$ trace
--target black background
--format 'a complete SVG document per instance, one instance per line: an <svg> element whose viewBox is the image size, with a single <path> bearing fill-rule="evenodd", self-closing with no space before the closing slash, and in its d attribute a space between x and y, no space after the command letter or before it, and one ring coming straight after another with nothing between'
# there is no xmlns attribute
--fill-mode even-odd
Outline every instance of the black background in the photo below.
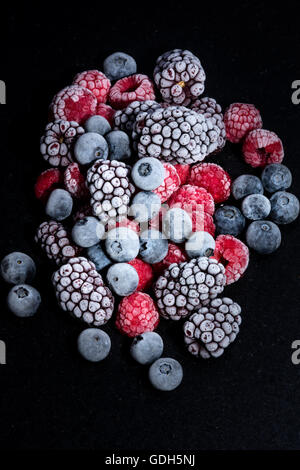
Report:
<svg viewBox="0 0 300 470"><path fill-rule="evenodd" d="M199 56L207 74L205 95L214 97L224 107L235 101L254 103L261 111L265 128L275 131L282 138L285 149L285 162L293 172L292 190L299 197L300 168L299 159L299 108L291 103L291 83L300 77L299 63L300 43L296 3L284 3L284 10L254 1L236 4L200 3L197 8L190 2L165 2L162 6L149 2L113 4L107 9L99 2L78 5L45 3L43 7L12 8L2 17L1 50L1 77L7 85L7 104L0 107L1 257L13 250L25 251L34 257L38 265L38 275L34 284L41 292L43 299L42 308L36 317L23 321L10 315L4 303L9 287L1 282L0 337L7 344L7 365L0 366L0 445L2 449L68 449L137 450L158 449L170 451L212 449L300 449L299 392L300 367L291 363L291 343L300 337L299 296L299 222L283 228L282 247L272 255L264 257L251 253L250 265L243 279L226 289L225 293L240 303L243 309L243 324L238 339L222 358L206 362L196 360L184 350L180 324L162 321L158 329L165 341L165 355L177 358L185 368L183 384L173 393L158 393L148 383L146 369L133 362L128 354L129 342L114 329L113 321L104 328L112 337L112 350L109 358L96 366L83 361L76 352L76 339L83 326L61 311L56 304L50 281L53 268L39 252L33 241L35 229L43 219L43 213L32 192L36 177L45 166L39 152L39 140L47 120L47 108L54 94L69 83L77 72L91 68L101 69L103 58L119 49L135 56L139 71L151 75L157 56L172 48L188 48ZM235 177L244 172L260 173L243 164L239 147L228 144L217 160Z"/></svg>

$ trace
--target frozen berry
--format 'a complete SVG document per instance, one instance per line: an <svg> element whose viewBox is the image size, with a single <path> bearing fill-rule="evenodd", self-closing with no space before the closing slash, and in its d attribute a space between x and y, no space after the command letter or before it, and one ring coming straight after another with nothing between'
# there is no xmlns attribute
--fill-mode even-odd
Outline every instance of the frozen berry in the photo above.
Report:
<svg viewBox="0 0 300 470"><path fill-rule="evenodd" d="M51 193L48 199L45 210L47 215L51 218L56 219L54 220L60 221L65 219L70 216L73 206L73 200L69 192L63 189L54 189Z"/></svg>
<svg viewBox="0 0 300 470"><path fill-rule="evenodd" d="M246 245L240 240L236 238L231 235L219 235L216 240L215 250L213 256L218 262L223 264L225 268L226 284L231 284L239 280L246 270L248 266L249 260L249 251Z"/></svg>
<svg viewBox="0 0 300 470"><path fill-rule="evenodd" d="M136 290L141 291L146 290L151 286L153 278L153 270L151 266L143 261L137 258L130 261L129 260L129 264L133 267L134 267L138 274L139 278L139 283Z"/></svg>
<svg viewBox="0 0 300 470"><path fill-rule="evenodd" d="M106 104L102 103L98 103L95 114L98 115L102 116L107 119L108 123L109 121L110 126L113 126L114 116L116 111L110 106Z"/></svg>
<svg viewBox="0 0 300 470"><path fill-rule="evenodd" d="M111 349L111 342L110 338L107 333L97 328L87 328L81 332L78 338L77 344L79 352L83 358L91 362L99 362L107 357Z"/></svg>
<svg viewBox="0 0 300 470"><path fill-rule="evenodd" d="M53 99L50 108L55 119L60 119L70 121L75 121L80 124L96 113L97 99L93 93L84 87L76 85L71 85L60 91Z"/></svg>
<svg viewBox="0 0 300 470"><path fill-rule="evenodd" d="M235 199L238 200L252 194L263 194L263 186L261 180L257 176L246 174L241 175L234 180L232 184L232 194Z"/></svg>
<svg viewBox="0 0 300 470"><path fill-rule="evenodd" d="M192 185L197 186L204 188L213 196L215 203L219 203L223 202L229 198L230 194L231 183L231 179L229 175L221 166L211 163L202 163L196 165L192 167L188 183Z"/></svg>
<svg viewBox="0 0 300 470"><path fill-rule="evenodd" d="M137 65L135 59L131 56L125 53L121 52L115 52L107 57L104 61L103 65L103 69L106 76L111 80L118 80L124 77L128 77L130 75L136 74L137 70Z"/></svg>
<svg viewBox="0 0 300 470"><path fill-rule="evenodd" d="M238 236L244 229L245 225L245 218L241 212L238 208L234 206L225 205L218 208L215 213L214 218L216 226L216 230L218 234L229 234L234 236Z"/></svg>
<svg viewBox="0 0 300 470"><path fill-rule="evenodd" d="M160 358L154 362L151 366L149 370L149 379L153 387L161 391L171 391L175 389L179 386L182 381L183 376L183 372L182 367L179 362L174 359L170 358Z"/></svg>
<svg viewBox="0 0 300 470"><path fill-rule="evenodd" d="M140 250L139 252L142 259L146 262L150 264L158 263L164 259L167 254L168 250L168 240L164 237L162 233L156 230L146 230L140 234Z"/></svg>
<svg viewBox="0 0 300 470"><path fill-rule="evenodd" d="M138 255L139 249L139 239L138 235L134 231L127 227L118 227L111 230L107 233L107 237L105 243L107 253L114 261L119 262L125 262L129 261L133 259Z"/></svg>
<svg viewBox="0 0 300 470"><path fill-rule="evenodd" d="M80 73L75 76L73 84L81 86L91 91L96 98L98 103L105 103L107 99L109 92L111 84L109 79L101 72L97 70L91 70L85 71Z"/></svg>
<svg viewBox="0 0 300 470"><path fill-rule="evenodd" d="M93 214L92 209L89 203L84 203L80 205L78 209L73 215L73 221L76 222L81 219L88 216L92 216Z"/></svg>
<svg viewBox="0 0 300 470"><path fill-rule="evenodd" d="M86 250L86 255L88 259L94 263L97 271L99 272L103 269L112 264L112 262L107 256L99 243L90 247Z"/></svg>
<svg viewBox="0 0 300 470"><path fill-rule="evenodd" d="M248 228L246 234L246 241L249 247L261 254L268 254L272 253L278 249L281 243L281 234L280 230L276 224L270 221L259 220L251 223Z"/></svg>
<svg viewBox="0 0 300 470"><path fill-rule="evenodd" d="M213 215L215 207L213 197L206 190L206 189L191 185L183 185L175 192L168 202L170 207L180 207L185 210L189 213L196 212L205 212L210 215Z"/></svg>
<svg viewBox="0 0 300 470"><path fill-rule="evenodd" d="M140 228L139 223L133 220L129 220L128 218L124 217L119 217L121 218L114 219L110 219L107 224L108 230L119 227L126 227L132 230L136 233L138 234L140 230Z"/></svg>
<svg viewBox="0 0 300 470"><path fill-rule="evenodd" d="M287 189L291 186L292 182L292 175L290 171L286 166L282 164L278 164L274 163L266 166L262 173L261 177L263 185L266 191L273 193L277 191L281 191Z"/></svg>
<svg viewBox="0 0 300 470"><path fill-rule="evenodd" d="M150 191L155 189L159 187L163 182L165 177L165 170L163 165L158 159L151 157L146 157L141 159L133 166L131 175L134 183L137 187L141 189L146 191Z"/></svg>
<svg viewBox="0 0 300 470"><path fill-rule="evenodd" d="M121 161L129 159L131 157L130 140L128 136L124 131L115 130L106 134L105 138L107 142L109 150L109 159L112 160L121 160Z"/></svg>
<svg viewBox="0 0 300 470"><path fill-rule="evenodd" d="M41 302L41 298L39 293L36 289L29 285L25 284L18 284L13 287L9 292L7 299L7 303L8 307L12 313L19 317L30 317L34 315L37 311L39 307Z"/></svg>
<svg viewBox="0 0 300 470"><path fill-rule="evenodd" d="M168 252L164 259L160 262L155 264L153 264L153 268L156 273L159 274L161 273L172 264L174 263L179 264L187 260L186 254L184 252L180 247L174 244L170 243L169 242Z"/></svg>
<svg viewBox="0 0 300 470"><path fill-rule="evenodd" d="M104 226L97 218L93 217L86 217L77 221L73 227L72 232L72 237L74 242L80 247L87 248L97 244L103 237L105 230Z"/></svg>
<svg viewBox="0 0 300 470"><path fill-rule="evenodd" d="M74 149L74 154L76 159L80 164L85 165L90 163L97 159L106 160L108 156L108 145L104 137L97 133L93 132L87 132L78 138L75 144Z"/></svg>
<svg viewBox="0 0 300 470"><path fill-rule="evenodd" d="M248 133L248 132L262 127L262 120L259 112L254 105L250 104L240 103L232 103L226 111L224 115L224 121L226 129L226 136L228 140L234 143L240 142Z"/></svg>
<svg viewBox="0 0 300 470"><path fill-rule="evenodd" d="M248 196L243 200L242 205L242 212L245 217L251 220L259 220L267 218L270 213L271 209L271 204L268 198L261 194L253 194Z"/></svg>
<svg viewBox="0 0 300 470"><path fill-rule="evenodd" d="M174 165L178 175L180 179L180 185L185 185L188 180L190 172L190 165L186 164L178 164Z"/></svg>
<svg viewBox="0 0 300 470"><path fill-rule="evenodd" d="M81 172L78 164L73 161L66 169L64 173L64 181L65 189L73 196L78 199L87 198L89 194L89 192L85 184L85 177Z"/></svg>
<svg viewBox="0 0 300 470"><path fill-rule="evenodd" d="M190 259L204 256L209 257L213 255L215 247L215 241L213 237L207 232L202 231L198 231L191 234L191 235L185 244L185 250Z"/></svg>
<svg viewBox="0 0 300 470"><path fill-rule="evenodd" d="M164 344L162 339L160 335L155 332L147 332L142 334L135 337L131 345L130 352L134 360L143 365L152 363L156 360L161 356L163 352Z"/></svg>
<svg viewBox="0 0 300 470"><path fill-rule="evenodd" d="M41 173L38 178L36 182L34 190L36 198L46 202L47 199L52 190L60 186L63 180L61 171L57 169L51 168Z"/></svg>
<svg viewBox="0 0 300 470"><path fill-rule="evenodd" d="M111 131L111 126L107 119L104 117L100 115L96 115L92 116L85 122L84 127L87 133L88 132L97 133L103 136L109 132Z"/></svg>
<svg viewBox="0 0 300 470"><path fill-rule="evenodd" d="M192 216L193 232L202 231L208 232L213 238L215 235L216 228L215 226L213 217L205 212L204 213L201 209L200 211L193 211Z"/></svg>
<svg viewBox="0 0 300 470"><path fill-rule="evenodd" d="M247 163L253 167L264 167L269 164L274 163L281 163L284 157L284 152L282 142L277 135L273 132L263 129L259 129L253 131L248 134L244 141L243 146L243 152L244 158Z"/></svg>
<svg viewBox="0 0 300 470"><path fill-rule="evenodd" d="M136 292L122 300L119 305L116 321L117 328L124 334L130 337L133 337L143 333L153 331L157 326L159 322L159 314L154 302L150 296L141 292Z"/></svg>
<svg viewBox="0 0 300 470"><path fill-rule="evenodd" d="M153 192L149 191L141 191L134 196L130 209L130 215L137 221L141 223L145 222L152 219L158 215L161 207L161 201L159 196Z"/></svg>
<svg viewBox="0 0 300 470"><path fill-rule="evenodd" d="M137 272L134 267L127 263L116 263L109 267L107 274L107 281L110 287L114 293L120 296L127 296L131 294L136 291L139 283L139 277Z"/></svg>
<svg viewBox="0 0 300 470"><path fill-rule="evenodd" d="M270 199L271 207L270 217L275 223L280 224L288 224L296 220L299 214L299 200L295 195L288 192L282 191L278 191L272 195Z"/></svg>
<svg viewBox="0 0 300 470"><path fill-rule="evenodd" d="M164 216L162 221L162 225L163 231L167 238L176 243L182 243L188 238L192 231L192 222L191 218L187 212L180 208L176 207L170 209Z"/></svg>
<svg viewBox="0 0 300 470"><path fill-rule="evenodd" d="M145 75L140 74L136 74L131 76L123 78L117 81L115 85L111 89L109 94L109 98L110 102L115 109L122 109L132 102L136 101L155 100L155 96L153 84L149 78Z"/></svg>
<svg viewBox="0 0 300 470"><path fill-rule="evenodd" d="M180 187L181 183L180 178L175 168L172 164L168 163L163 163L165 174L164 180L162 184L153 191L160 197L162 203L168 200L173 193Z"/></svg>
<svg viewBox="0 0 300 470"><path fill-rule="evenodd" d="M30 282L34 279L36 272L36 267L34 262L32 258L26 254L21 252L12 252L4 257L1 262L0 268L3 279L7 282L13 284L18 284L26 282Z"/></svg>

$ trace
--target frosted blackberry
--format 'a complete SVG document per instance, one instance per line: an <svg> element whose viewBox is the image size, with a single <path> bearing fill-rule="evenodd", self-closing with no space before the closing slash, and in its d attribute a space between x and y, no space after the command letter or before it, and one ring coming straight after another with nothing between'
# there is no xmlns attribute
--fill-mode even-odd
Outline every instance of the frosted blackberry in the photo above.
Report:
<svg viewBox="0 0 300 470"><path fill-rule="evenodd" d="M202 98L197 100L192 104L191 109L195 111L200 114L203 114L206 119L210 119L214 125L218 130L219 134L218 143L218 147L216 151L220 151L224 147L226 143L226 131L221 106L217 103L215 99L207 97Z"/></svg>
<svg viewBox="0 0 300 470"><path fill-rule="evenodd" d="M268 254L272 253L278 249L281 243L281 234L280 230L277 225L270 221L262 220L251 222L248 228L246 234L246 241L249 247L261 254Z"/></svg>
<svg viewBox="0 0 300 470"><path fill-rule="evenodd" d="M237 200L241 199L251 194L263 194L264 190L261 180L257 176L245 174L241 175L234 180L232 184L232 189L231 187L233 197Z"/></svg>
<svg viewBox="0 0 300 470"><path fill-rule="evenodd" d="M49 217L58 221L61 221L65 219L70 216L73 208L73 201L72 197L69 192L63 189L57 189L53 190L48 198L45 210L46 213Z"/></svg>
<svg viewBox="0 0 300 470"><path fill-rule="evenodd" d="M232 235L236 237L244 230L245 224L245 218L238 208L234 206L225 205L218 208L214 214L214 218L216 226L216 230L218 234L228 234Z"/></svg>
<svg viewBox="0 0 300 470"><path fill-rule="evenodd" d="M164 346L163 341L160 335L155 332L147 332L142 334L135 337L131 345L130 353L134 360L143 365L152 363L156 360L162 355Z"/></svg>
<svg viewBox="0 0 300 470"><path fill-rule="evenodd" d="M105 230L103 225L97 218L93 217L86 217L77 221L73 227L72 232L72 237L75 243L80 247L87 248L97 244L103 237Z"/></svg>
<svg viewBox="0 0 300 470"><path fill-rule="evenodd" d="M259 220L267 218L270 213L271 209L271 204L268 198L261 194L253 194L248 196L243 200L242 205L242 212L245 217L251 220Z"/></svg>
<svg viewBox="0 0 300 470"><path fill-rule="evenodd" d="M205 257L209 257L213 255L215 247L215 241L213 237L207 232L203 231L199 231L191 234L191 235L185 244L185 251L189 258Z"/></svg>
<svg viewBox="0 0 300 470"><path fill-rule="evenodd" d="M140 238L140 249L139 254L143 261L150 264L158 263L164 259L168 252L168 242L162 233L156 230L146 230L141 233Z"/></svg>
<svg viewBox="0 0 300 470"><path fill-rule="evenodd" d="M88 248L86 251L86 255L88 259L94 263L97 271L99 272L103 269L112 264L112 262L107 256L102 248L100 244L97 244Z"/></svg>
<svg viewBox="0 0 300 470"><path fill-rule="evenodd" d="M221 356L226 348L235 340L238 333L241 322L241 307L229 298L224 297L205 302L203 304L198 311L192 314L188 321L184 322L184 339L190 353L197 356L207 359L212 357L216 358Z"/></svg>
<svg viewBox="0 0 300 470"><path fill-rule="evenodd" d="M95 115L93 116L92 116L88 119L87 120L84 125L86 132L91 133L95 133L99 134L103 136L107 134L107 133L111 131L111 127L108 121L103 116L99 115Z"/></svg>
<svg viewBox="0 0 300 470"><path fill-rule="evenodd" d="M162 316L167 319L178 320L189 315L205 300L214 298L223 292L226 282L225 269L223 265L215 260L205 257L200 257L178 264L174 263L168 267L155 283L154 287L154 291L159 309Z"/></svg>
<svg viewBox="0 0 300 470"><path fill-rule="evenodd" d="M135 123L138 116L141 119L146 116L148 112L161 107L156 101L150 100L144 101L135 101L131 103L124 109L116 111L114 118L114 130L121 130L127 133L130 138L131 136L136 145L137 135L135 131Z"/></svg>
<svg viewBox="0 0 300 470"><path fill-rule="evenodd" d="M107 357L111 349L111 342L110 338L107 333L97 328L89 328L82 331L79 336L77 342L78 350L82 357L87 360L91 362L99 362Z"/></svg>
<svg viewBox="0 0 300 470"><path fill-rule="evenodd" d="M278 224L288 224L296 220L299 214L299 202L298 198L294 195L290 193L283 191L278 191L272 195L270 199L271 207L270 218Z"/></svg>
<svg viewBox="0 0 300 470"><path fill-rule="evenodd" d="M48 222L44 222L39 226L35 237L35 241L40 244L41 248L46 254L48 258L56 262L57 265L64 263L70 258L72 258L78 254L79 248L71 243L67 232L61 223L54 221L50 221Z"/></svg>
<svg viewBox="0 0 300 470"><path fill-rule="evenodd" d="M128 136L125 132L116 130L108 133L105 137L108 144L109 152L109 160L116 160L121 161L129 159L131 157L130 140Z"/></svg>
<svg viewBox="0 0 300 470"><path fill-rule="evenodd" d="M137 221L141 223L151 220L158 215L161 207L161 201L160 197L156 194L150 191L142 191L135 195L130 208L130 215Z"/></svg>
<svg viewBox="0 0 300 470"><path fill-rule="evenodd" d="M161 94L164 101L176 104L187 105L194 101L203 93L205 80L206 76L199 59L191 52L187 50L175 49L165 53L158 57L154 71L154 80Z"/></svg>
<svg viewBox="0 0 300 470"><path fill-rule="evenodd" d="M137 65L135 59L131 56L125 53L121 52L115 52L107 57L104 61L103 66L103 70L105 75L111 80L118 80L124 77L135 74L137 71Z"/></svg>
<svg viewBox="0 0 300 470"><path fill-rule="evenodd" d="M181 243L185 241L190 235L192 231L192 220L190 216L184 209L178 208L173 208L167 211L163 218L162 223L162 227L163 231L167 238L176 243Z"/></svg>
<svg viewBox="0 0 300 470"><path fill-rule="evenodd" d="M107 160L109 151L108 149L108 145L104 137L98 133L94 132L87 132L78 138L75 144L74 149L74 155L77 162L83 165L87 165L96 160Z"/></svg>
<svg viewBox="0 0 300 470"><path fill-rule="evenodd" d="M178 361L174 359L170 358L160 358L154 362L151 366L149 370L149 379L153 387L161 391L171 391L178 387L182 381L183 376L183 372L182 367Z"/></svg>
<svg viewBox="0 0 300 470"><path fill-rule="evenodd" d="M138 255L139 249L139 238L136 232L127 227L118 227L113 229L108 232L106 237L105 244L106 251L110 258L117 262L125 262L129 261L133 259Z"/></svg>
<svg viewBox="0 0 300 470"><path fill-rule="evenodd" d="M287 189L291 186L292 182L292 175L289 169L285 165L281 164L275 164L275 163L266 166L262 173L261 177L263 185L266 191L273 193L277 191L281 191Z"/></svg>
<svg viewBox="0 0 300 470"><path fill-rule="evenodd" d="M20 252L12 252L4 257L1 262L1 266L0 267L2 276L5 281L12 284L18 284L27 282L31 282L34 278L36 274L36 268L35 263L31 257L24 253Z"/></svg>
<svg viewBox="0 0 300 470"><path fill-rule="evenodd" d="M107 281L114 293L120 296L126 296L130 295L135 292L138 286L139 282L139 277L136 269L127 263L117 263L109 267L107 274Z"/></svg>
<svg viewBox="0 0 300 470"><path fill-rule="evenodd" d="M36 289L29 285L25 284L18 284L13 287L9 292L7 299L7 303L8 307L12 313L19 317L30 317L34 315L37 311L39 307L41 302L41 298L39 293Z"/></svg>
<svg viewBox="0 0 300 470"><path fill-rule="evenodd" d="M155 189L159 187L163 182L165 177L165 170L163 165L160 161L155 158L145 157L140 160L133 166L131 175L134 183L137 187L141 189L146 191L150 191Z"/></svg>

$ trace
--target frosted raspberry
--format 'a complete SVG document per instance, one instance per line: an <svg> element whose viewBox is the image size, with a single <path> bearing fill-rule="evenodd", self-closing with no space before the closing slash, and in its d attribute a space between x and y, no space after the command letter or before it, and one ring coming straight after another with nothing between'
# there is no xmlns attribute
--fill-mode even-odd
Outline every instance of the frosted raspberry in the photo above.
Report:
<svg viewBox="0 0 300 470"><path fill-rule="evenodd" d="M215 230L216 230L213 217L207 213L202 211L193 211L191 215L192 217L192 231L195 232L199 231L203 231L208 232L213 238L215 235Z"/></svg>
<svg viewBox="0 0 300 470"><path fill-rule="evenodd" d="M269 164L274 163L281 163L284 157L284 152L282 142L278 136L273 132L266 130L262 129L258 129L253 131L248 134L243 144L243 153L245 161L253 167L263 167Z"/></svg>
<svg viewBox="0 0 300 470"><path fill-rule="evenodd" d="M67 191L76 198L81 199L89 196L88 190L85 184L85 178L80 171L78 164L74 162L70 164L67 168L64 173L64 184Z"/></svg>
<svg viewBox="0 0 300 470"><path fill-rule="evenodd" d="M91 91L97 99L97 103L104 103L106 102L111 85L110 80L101 72L97 70L88 70L90 71L85 71L77 74L74 79L73 84L81 86Z"/></svg>
<svg viewBox="0 0 300 470"><path fill-rule="evenodd" d="M169 243L168 252L166 256L161 262L153 264L152 266L154 270L157 275L160 274L167 268L172 264L175 263L179 264L187 260L187 257L184 251L178 246L172 243Z"/></svg>
<svg viewBox="0 0 300 470"><path fill-rule="evenodd" d="M122 299L119 305L116 322L116 325L120 332L130 337L136 336L145 332L153 331L159 323L159 314L152 298L147 294L140 292L136 292L131 295Z"/></svg>
<svg viewBox="0 0 300 470"><path fill-rule="evenodd" d="M140 74L136 74L122 79L117 81L115 85L111 89L109 95L109 99L111 104L117 109L122 109L128 106L131 102L136 101L155 100L155 96L153 84L149 78L145 75Z"/></svg>
<svg viewBox="0 0 300 470"><path fill-rule="evenodd" d="M69 121L75 121L82 124L86 119L95 114L97 105L97 100L93 93L87 89L78 85L72 85L65 88L55 95L50 106L54 119L61 119Z"/></svg>
<svg viewBox="0 0 300 470"><path fill-rule="evenodd" d="M223 202L228 199L230 195L231 181L229 174L220 166L212 163L202 163L196 165L192 167L190 176L188 180L189 184L197 186L204 188L213 196L215 203Z"/></svg>
<svg viewBox="0 0 300 470"><path fill-rule="evenodd" d="M41 173L38 178L36 182L34 190L36 198L41 200L45 202L53 189L60 187L63 179L61 171L57 169L51 168Z"/></svg>
<svg viewBox="0 0 300 470"><path fill-rule="evenodd" d="M216 240L215 250L213 257L219 262L223 264L225 268L226 280L226 285L231 284L237 281L243 275L246 270L248 266L249 260L249 250L247 246L241 241L237 239L231 235L219 235Z"/></svg>
<svg viewBox="0 0 300 470"><path fill-rule="evenodd" d="M178 174L175 168L172 164L168 163L163 163L163 164L165 171L165 177L163 183L157 188L153 191L156 194L160 197L162 203L168 200L173 193L179 188L180 184L180 179Z"/></svg>
<svg viewBox="0 0 300 470"><path fill-rule="evenodd" d="M114 123L114 116L116 111L110 106L106 104L102 103L98 103L96 110L96 115L100 115L107 119L107 120L111 126L112 127Z"/></svg>
<svg viewBox="0 0 300 470"><path fill-rule="evenodd" d="M185 185L189 177L190 171L190 165L186 164L177 164L175 165L174 165L177 172L179 176L180 180L180 185Z"/></svg>
<svg viewBox="0 0 300 470"><path fill-rule="evenodd" d="M147 290L151 285L153 280L153 271L152 266L137 258L132 260L127 264L129 264L135 268L138 274L139 278L139 283L137 289L139 291Z"/></svg>
<svg viewBox="0 0 300 470"><path fill-rule="evenodd" d="M232 103L226 111L224 115L224 121L226 129L226 135L227 139L233 143L238 143L246 136L248 132L252 130L261 128L263 124L261 119L260 112L256 109L254 105L250 104L240 103Z"/></svg>
<svg viewBox="0 0 300 470"><path fill-rule="evenodd" d="M201 207L202 205L202 210L210 215L214 214L215 207L214 202L212 195L207 192L206 189L191 185L183 185L176 191L170 199L169 204L170 207L179 207L187 211L188 213L196 211L201 211Z"/></svg>

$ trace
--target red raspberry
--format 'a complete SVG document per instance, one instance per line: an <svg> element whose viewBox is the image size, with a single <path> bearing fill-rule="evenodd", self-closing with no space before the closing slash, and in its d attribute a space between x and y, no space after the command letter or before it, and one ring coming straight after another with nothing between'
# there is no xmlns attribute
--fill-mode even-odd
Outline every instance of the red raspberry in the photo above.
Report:
<svg viewBox="0 0 300 470"><path fill-rule="evenodd" d="M138 274L139 278L139 283L137 289L139 291L147 290L151 285L153 280L153 271L152 266L139 259L135 258L127 263L129 264L135 268Z"/></svg>
<svg viewBox="0 0 300 470"><path fill-rule="evenodd" d="M227 139L233 143L238 143L245 137L248 132L252 130L261 128L263 124L261 119L260 112L256 109L254 105L250 104L240 103L232 103L226 111L224 115L224 121L226 129L226 135Z"/></svg>
<svg viewBox="0 0 300 470"><path fill-rule="evenodd" d="M231 180L229 175L221 166L211 163L201 163L192 167L190 176L188 181L190 184L204 188L213 196L215 203L223 202L229 198L230 194L231 184Z"/></svg>
<svg viewBox="0 0 300 470"><path fill-rule="evenodd" d="M65 88L55 95L50 106L50 108L55 119L61 119L69 121L74 121L81 123L96 113L97 100L93 93L87 89L78 85L72 85Z"/></svg>
<svg viewBox="0 0 300 470"><path fill-rule="evenodd" d="M110 80L101 72L97 70L88 70L90 71L85 71L77 74L74 79L73 84L81 86L91 91L97 99L97 103L105 103L107 99L111 85Z"/></svg>
<svg viewBox="0 0 300 470"><path fill-rule="evenodd" d="M253 131L248 134L243 144L243 153L245 161L253 167L263 167L269 164L274 163L281 163L284 157L284 152L282 142L278 136L273 132L266 130L262 129L258 129Z"/></svg>
<svg viewBox="0 0 300 470"><path fill-rule="evenodd" d="M147 332L153 331L159 323L159 314L152 298L147 294L140 292L136 292L131 295L122 299L119 305L116 322L116 325L120 332L130 337L132 337Z"/></svg>
<svg viewBox="0 0 300 470"><path fill-rule="evenodd" d="M169 204L170 207L179 207L187 211L188 213L196 211L196 212L201 211L201 207L202 205L202 210L210 215L214 214L215 207L214 202L212 195L207 192L206 189L191 185L183 185L170 197Z"/></svg>
<svg viewBox="0 0 300 470"><path fill-rule="evenodd" d="M185 185L189 177L190 171L190 165L186 164L178 164L174 166L179 176L180 180L180 185Z"/></svg>
<svg viewBox="0 0 300 470"><path fill-rule="evenodd" d="M153 264L152 266L154 270L157 275L161 274L164 270L174 263L178 263L178 264L187 260L187 258L185 252L178 246L172 243L169 243L168 252L166 256L161 262Z"/></svg>
<svg viewBox="0 0 300 470"><path fill-rule="evenodd" d="M153 84L149 78L145 75L139 74L128 76L117 81L115 85L111 89L109 95L110 102L114 108L118 109L122 109L128 106L132 101L138 101L155 100L155 96Z"/></svg>
<svg viewBox="0 0 300 470"><path fill-rule="evenodd" d="M173 193L180 187L180 178L175 168L172 164L168 163L163 163L163 164L165 171L165 177L163 183L157 188L153 191L156 194L160 197L162 203L168 200Z"/></svg>
<svg viewBox="0 0 300 470"><path fill-rule="evenodd" d="M249 260L249 249L243 242L236 238L231 235L219 235L216 240L215 250L213 257L223 264L225 268L226 280L226 285L231 284L237 281L243 275L246 270L248 266Z"/></svg>
<svg viewBox="0 0 300 470"><path fill-rule="evenodd" d="M102 103L98 103L96 111L96 115L100 115L107 119L107 120L111 126L112 128L114 124L114 116L116 111L110 106L106 104Z"/></svg>
<svg viewBox="0 0 300 470"><path fill-rule="evenodd" d="M203 231L207 232L214 237L215 235L215 226L214 221L212 216L205 212L201 211L195 212L197 211L193 211L192 214L192 228L193 232L199 231Z"/></svg>
<svg viewBox="0 0 300 470"><path fill-rule="evenodd" d="M78 163L73 162L67 168L64 173L64 184L67 191L76 198L80 199L85 198L89 196L89 192L85 184L85 179L80 171Z"/></svg>
<svg viewBox="0 0 300 470"><path fill-rule="evenodd" d="M36 198L41 200L45 202L53 189L61 186L63 179L61 171L57 169L51 168L41 173L37 179L34 190Z"/></svg>

